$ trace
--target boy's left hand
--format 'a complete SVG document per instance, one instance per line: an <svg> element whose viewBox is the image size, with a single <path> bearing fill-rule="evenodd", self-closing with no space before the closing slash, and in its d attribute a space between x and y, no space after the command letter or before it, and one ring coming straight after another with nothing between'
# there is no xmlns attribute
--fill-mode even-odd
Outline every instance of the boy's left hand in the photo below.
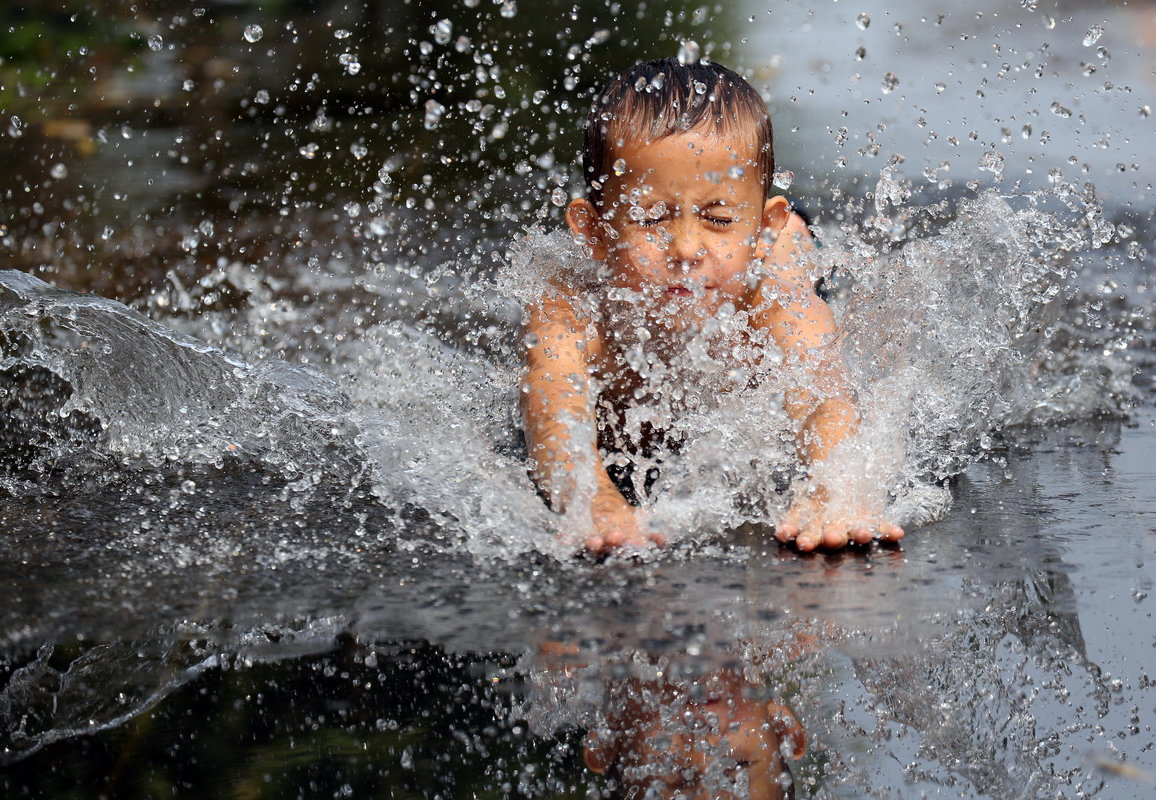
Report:
<svg viewBox="0 0 1156 800"><path fill-rule="evenodd" d="M831 504L827 502L823 491L816 491L795 499L782 521L775 529L775 538L782 543L793 542L798 549L805 552L821 547L833 550L842 548L851 543L862 545L868 544L875 539L888 542L896 542L906 534L902 528L884 519L879 515L854 511L849 513L835 510Z"/></svg>

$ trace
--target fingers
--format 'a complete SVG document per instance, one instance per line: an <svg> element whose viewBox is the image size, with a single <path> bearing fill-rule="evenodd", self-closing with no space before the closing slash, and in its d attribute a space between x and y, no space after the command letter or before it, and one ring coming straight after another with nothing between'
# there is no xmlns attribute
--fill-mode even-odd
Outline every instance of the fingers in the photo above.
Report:
<svg viewBox="0 0 1156 800"><path fill-rule="evenodd" d="M798 525L790 522L786 522L776 526L774 536L780 543L787 543L796 540L801 531Z"/></svg>
<svg viewBox="0 0 1156 800"><path fill-rule="evenodd" d="M885 541L897 541L905 535L904 529L899 526L889 523L884 523L879 526L879 534L881 539Z"/></svg>
<svg viewBox="0 0 1156 800"><path fill-rule="evenodd" d="M840 550L852 544L860 546L868 545L877 539L884 542L896 542L906 534L902 528L891 523L881 523L876 526L863 524L852 526L844 522L838 522L822 524L815 522L802 526L792 522L785 522L776 527L774 536L782 544L792 543L800 552L809 552L821 548L827 550Z"/></svg>
<svg viewBox="0 0 1156 800"><path fill-rule="evenodd" d="M644 531L636 526L629 528L622 526L610 527L590 535L584 541L585 550L594 556L606 556L625 548L633 548L642 549L656 546L663 547L667 544L667 538L663 533L655 531Z"/></svg>

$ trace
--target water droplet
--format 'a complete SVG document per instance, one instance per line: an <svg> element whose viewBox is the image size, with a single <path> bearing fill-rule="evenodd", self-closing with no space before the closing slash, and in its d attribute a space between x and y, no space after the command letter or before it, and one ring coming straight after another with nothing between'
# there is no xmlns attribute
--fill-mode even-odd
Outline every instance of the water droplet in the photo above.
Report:
<svg viewBox="0 0 1156 800"><path fill-rule="evenodd" d="M351 75L355 75L359 73L361 69L361 65L355 54L347 53L343 53L338 57L338 61L344 66L347 74Z"/></svg>
<svg viewBox="0 0 1156 800"><path fill-rule="evenodd" d="M619 158L613 164L613 170L615 175L618 176L625 174L627 167L625 159Z"/></svg>
<svg viewBox="0 0 1156 800"><path fill-rule="evenodd" d="M431 130L437 127L441 120L445 112L445 107L436 100L430 99L426 101L424 117L424 126L427 130Z"/></svg>
<svg viewBox="0 0 1156 800"><path fill-rule="evenodd" d="M260 25L252 24L244 28L243 37L248 43L255 43L261 40L264 34L263 29Z"/></svg>
<svg viewBox="0 0 1156 800"><path fill-rule="evenodd" d="M1098 42L1104 32L1104 28L1100 25L1092 25L1086 33L1083 39L1083 45L1088 48Z"/></svg>
<svg viewBox="0 0 1156 800"><path fill-rule="evenodd" d="M147 42L149 49L155 52L158 52L162 50L164 46L164 41L162 35L153 33L155 34L148 35Z"/></svg>
<svg viewBox="0 0 1156 800"><path fill-rule="evenodd" d="M860 30L866 30L869 26L871 22L870 16L865 13L860 13L857 18L856 23Z"/></svg>
<svg viewBox="0 0 1156 800"><path fill-rule="evenodd" d="M705 94L707 90L707 87L705 83L698 81L693 81L693 88L696 94L699 95Z"/></svg>
<svg viewBox="0 0 1156 800"><path fill-rule="evenodd" d="M517 6L515 0L507 0L502 5L499 13L504 18L513 18L517 13Z"/></svg>
<svg viewBox="0 0 1156 800"><path fill-rule="evenodd" d="M1150 117L1151 111L1149 105L1144 105L1139 108L1139 113L1142 118L1146 118Z"/></svg>
<svg viewBox="0 0 1156 800"><path fill-rule="evenodd" d="M314 158L317 154L320 146L315 143L309 143L301 146L299 149L299 153L303 156L310 159Z"/></svg>
<svg viewBox="0 0 1156 800"><path fill-rule="evenodd" d="M941 82L938 82L933 85L937 94L940 94L944 92L946 88L945 84Z"/></svg>
<svg viewBox="0 0 1156 800"><path fill-rule="evenodd" d="M551 202L557 207L561 208L567 206L568 198L566 191L560 187L555 187L551 193Z"/></svg>
<svg viewBox="0 0 1156 800"><path fill-rule="evenodd" d="M542 103L548 93L544 90L536 90L532 96L532 100L533 104L537 105Z"/></svg>
<svg viewBox="0 0 1156 800"><path fill-rule="evenodd" d="M677 56L679 63L685 65L692 64L698 64L701 60L701 49L697 42L693 40L682 40Z"/></svg>
<svg viewBox="0 0 1156 800"><path fill-rule="evenodd" d="M50 175L55 179L62 179L68 176L68 170L65 164L61 163L55 163L50 170Z"/></svg>
<svg viewBox="0 0 1156 800"><path fill-rule="evenodd" d="M1049 15L1045 15L1043 19L1044 25L1047 30L1055 30L1056 22L1055 18Z"/></svg>
<svg viewBox="0 0 1156 800"><path fill-rule="evenodd" d="M435 24L431 29L437 43L441 45L448 44L452 36L453 28L452 22L447 19L442 19Z"/></svg>
<svg viewBox="0 0 1156 800"><path fill-rule="evenodd" d="M993 151L986 152L979 162L979 169L990 172L998 179L1002 178L1005 162L1004 156L998 151Z"/></svg>
<svg viewBox="0 0 1156 800"><path fill-rule="evenodd" d="M794 173L789 170L783 170L781 171L776 171L773 176L772 182L774 186L781 190L785 190L789 189L794 179Z"/></svg>
<svg viewBox="0 0 1156 800"><path fill-rule="evenodd" d="M22 134L23 122L18 116L14 115L10 117L10 124L8 130L8 135L13 138L19 138Z"/></svg>
<svg viewBox="0 0 1156 800"><path fill-rule="evenodd" d="M855 51L855 60L858 61L865 59L867 51L865 47L861 46Z"/></svg>
<svg viewBox="0 0 1156 800"><path fill-rule="evenodd" d="M1025 124L1021 131L1021 135L1023 139L1029 139L1032 135L1033 129L1031 124Z"/></svg>
<svg viewBox="0 0 1156 800"><path fill-rule="evenodd" d="M350 146L350 151L355 158L355 159L360 160L364 158L369 152L368 148L363 145L358 143L355 143Z"/></svg>
<svg viewBox="0 0 1156 800"><path fill-rule="evenodd" d="M264 105L270 103L270 95L268 91L263 89L257 91L254 97L254 101L255 103Z"/></svg>
<svg viewBox="0 0 1156 800"><path fill-rule="evenodd" d="M884 94L888 94L894 90L899 84L899 78L893 73L889 72L885 74L882 83L882 91Z"/></svg>
<svg viewBox="0 0 1156 800"><path fill-rule="evenodd" d="M340 40L348 38L352 35L350 31L346 29L337 29L334 33L334 37Z"/></svg>
<svg viewBox="0 0 1156 800"><path fill-rule="evenodd" d="M1063 106L1058 101L1051 104L1050 109L1056 116L1063 118L1070 118L1072 114L1071 110Z"/></svg>
<svg viewBox="0 0 1156 800"><path fill-rule="evenodd" d="M737 179L741 177L744 173L743 167L733 166L728 169L728 177L733 179Z"/></svg>

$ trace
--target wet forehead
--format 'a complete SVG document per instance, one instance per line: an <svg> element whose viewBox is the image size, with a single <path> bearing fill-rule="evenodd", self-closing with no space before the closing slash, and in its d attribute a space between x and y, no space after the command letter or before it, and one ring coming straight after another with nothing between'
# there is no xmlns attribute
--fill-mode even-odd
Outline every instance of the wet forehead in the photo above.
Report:
<svg viewBox="0 0 1156 800"><path fill-rule="evenodd" d="M691 131L650 142L627 143L614 151L613 176L626 191L639 189L647 196L651 195L694 200L709 196L724 197L733 201L755 192L761 195L762 187L758 172L759 164L756 144L738 137Z"/></svg>

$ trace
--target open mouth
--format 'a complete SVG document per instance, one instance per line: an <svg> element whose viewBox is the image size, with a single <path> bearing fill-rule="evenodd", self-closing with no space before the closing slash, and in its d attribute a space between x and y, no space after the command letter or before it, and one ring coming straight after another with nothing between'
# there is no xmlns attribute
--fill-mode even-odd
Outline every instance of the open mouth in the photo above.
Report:
<svg viewBox="0 0 1156 800"><path fill-rule="evenodd" d="M682 286L674 286L668 288L667 293L682 297L692 297L694 292L690 289Z"/></svg>

